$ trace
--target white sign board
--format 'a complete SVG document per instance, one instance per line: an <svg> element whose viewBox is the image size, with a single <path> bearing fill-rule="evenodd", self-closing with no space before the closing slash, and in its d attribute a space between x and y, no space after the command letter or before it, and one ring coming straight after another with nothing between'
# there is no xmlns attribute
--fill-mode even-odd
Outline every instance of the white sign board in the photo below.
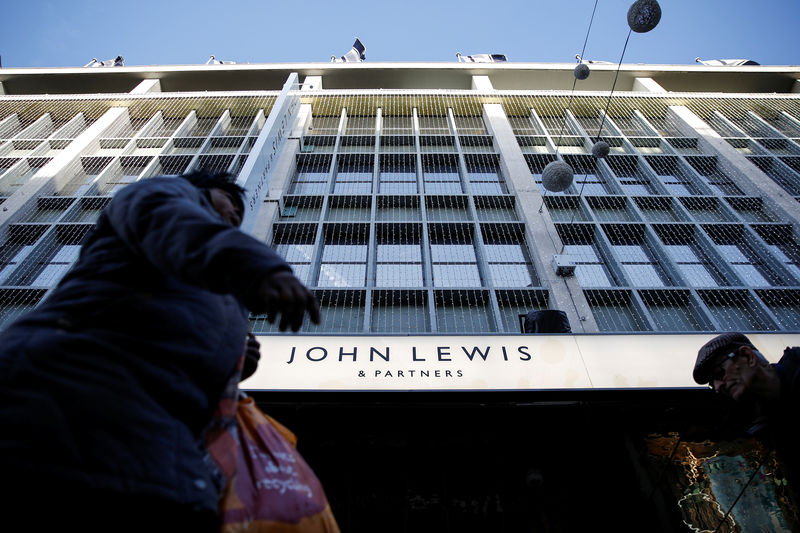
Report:
<svg viewBox="0 0 800 533"><path fill-rule="evenodd" d="M299 108L299 95L295 94L298 81L298 74L292 72L275 102L267 120L256 141L247 160L239 173L237 184L246 189L246 199L245 214L241 227L243 231L248 232L252 229L258 214L259 208L268 189L272 173L286 140L295 122Z"/></svg>
<svg viewBox="0 0 800 533"><path fill-rule="evenodd" d="M242 384L242 388L250 390L390 391L459 390L549 390L582 389L686 388L697 387L691 376L698 349L715 334L661 335L640 334L632 335L398 336L260 336L261 358L257 372ZM800 334L776 334L748 334L757 348L773 363L780 358L785 346L800 346Z"/></svg>

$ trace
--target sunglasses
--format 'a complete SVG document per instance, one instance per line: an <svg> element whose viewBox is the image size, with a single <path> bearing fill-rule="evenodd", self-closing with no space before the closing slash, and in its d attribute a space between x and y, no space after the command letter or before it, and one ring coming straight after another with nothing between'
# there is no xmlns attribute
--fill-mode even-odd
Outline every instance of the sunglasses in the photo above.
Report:
<svg viewBox="0 0 800 533"><path fill-rule="evenodd" d="M718 392L714 386L715 381L721 381L724 379L728 369L723 367L726 361L735 357L738 352L738 348L732 352L727 354L712 370L710 374L710 381L708 384L709 388L710 388L716 392Z"/></svg>

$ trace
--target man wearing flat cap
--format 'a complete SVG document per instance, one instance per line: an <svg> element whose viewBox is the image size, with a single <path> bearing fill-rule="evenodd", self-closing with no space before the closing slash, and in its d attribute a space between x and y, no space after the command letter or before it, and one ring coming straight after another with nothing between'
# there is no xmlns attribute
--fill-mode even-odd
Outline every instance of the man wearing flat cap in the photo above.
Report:
<svg viewBox="0 0 800 533"><path fill-rule="evenodd" d="M699 349L693 373L694 380L699 384L707 384L717 393L735 401L737 406L754 409L756 416L748 432L779 452L792 474L793 482L800 485L800 462L797 458L800 450L800 347L787 347L778 363L770 364L756 348L749 338L741 333L729 332L713 338ZM799 492L796 485L794 491Z"/></svg>
<svg viewBox="0 0 800 533"><path fill-rule="evenodd" d="M730 332L715 337L700 348L692 376L698 384L707 384L716 392L741 402L756 402L767 408L772 404L795 403L800 395L800 347L786 348L783 356L777 364L770 364L745 335L735 332Z"/></svg>

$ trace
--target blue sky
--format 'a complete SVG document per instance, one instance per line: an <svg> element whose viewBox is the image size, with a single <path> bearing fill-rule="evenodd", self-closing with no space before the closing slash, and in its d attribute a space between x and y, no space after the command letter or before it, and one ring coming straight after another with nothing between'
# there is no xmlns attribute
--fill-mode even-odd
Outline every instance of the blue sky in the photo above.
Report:
<svg viewBox="0 0 800 533"><path fill-rule="evenodd" d="M57 67L82 66L94 57L105 60L123 54L128 65L185 64L204 63L212 53L219 59L248 63L329 61L331 55L344 55L357 35L367 47L367 61L455 61L455 54L505 53L511 61L571 62L582 49L595 0L507 0L446 2L435 0L405 0L366 2L239 0L215 2L176 0L101 1L91 0L5 0L0 21L0 51L3 67ZM687 64L695 59L748 58L766 65L800 65L800 50L797 24L800 19L800 0L661 0L663 15L659 26L647 34L632 34L624 63ZM628 31L625 14L633 0L599 0L585 55L589 59L618 62Z"/></svg>

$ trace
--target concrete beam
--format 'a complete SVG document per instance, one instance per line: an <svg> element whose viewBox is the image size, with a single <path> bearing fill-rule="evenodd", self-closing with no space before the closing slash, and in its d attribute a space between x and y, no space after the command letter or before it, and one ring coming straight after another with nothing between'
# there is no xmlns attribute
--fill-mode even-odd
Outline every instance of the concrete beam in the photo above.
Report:
<svg viewBox="0 0 800 533"><path fill-rule="evenodd" d="M159 79L145 79L138 84L134 89L129 92L132 94L136 94L157 93L161 92L161 85Z"/></svg>
<svg viewBox="0 0 800 533"><path fill-rule="evenodd" d="M662 92L667 92L664 88L651 78L642 77L638 77L634 79L633 86L632 90L636 92L651 92L655 93Z"/></svg>
<svg viewBox="0 0 800 533"><path fill-rule="evenodd" d="M309 75L304 78L303 84L301 90L305 91L312 90L323 90L323 85L322 76L315 76Z"/></svg>
<svg viewBox="0 0 800 533"><path fill-rule="evenodd" d="M0 243L4 243L7 236L8 225L17 221L27 213L40 195L53 193L66 183L66 172L72 164L91 144L96 142L106 130L123 117L127 118L127 107L114 107L109 110L69 144L66 148L59 153L30 179L9 197L5 201L0 212Z"/></svg>
<svg viewBox="0 0 800 533"><path fill-rule="evenodd" d="M494 89L489 76L483 75L472 75L471 89L479 91L493 91Z"/></svg>
<svg viewBox="0 0 800 533"><path fill-rule="evenodd" d="M568 317L574 333L598 332L598 328L582 289L575 277L563 278L556 275L552 262L553 255L560 253L562 244L548 210L543 208L543 198L535 182L501 104L484 104L484 119L489 130L498 146L501 156L501 169L509 188L517 197L517 211L525 224L528 247L538 275L544 284L550 291L553 299L550 303L550 307L564 311Z"/></svg>
<svg viewBox="0 0 800 533"><path fill-rule="evenodd" d="M782 220L792 224L795 235L800 237L800 219L798 215L797 203L793 197L718 134L715 130L684 106L669 106L668 111L668 119L676 125L683 135L698 138L698 146L703 154L717 154L720 167L745 194L763 198L765 203Z"/></svg>

